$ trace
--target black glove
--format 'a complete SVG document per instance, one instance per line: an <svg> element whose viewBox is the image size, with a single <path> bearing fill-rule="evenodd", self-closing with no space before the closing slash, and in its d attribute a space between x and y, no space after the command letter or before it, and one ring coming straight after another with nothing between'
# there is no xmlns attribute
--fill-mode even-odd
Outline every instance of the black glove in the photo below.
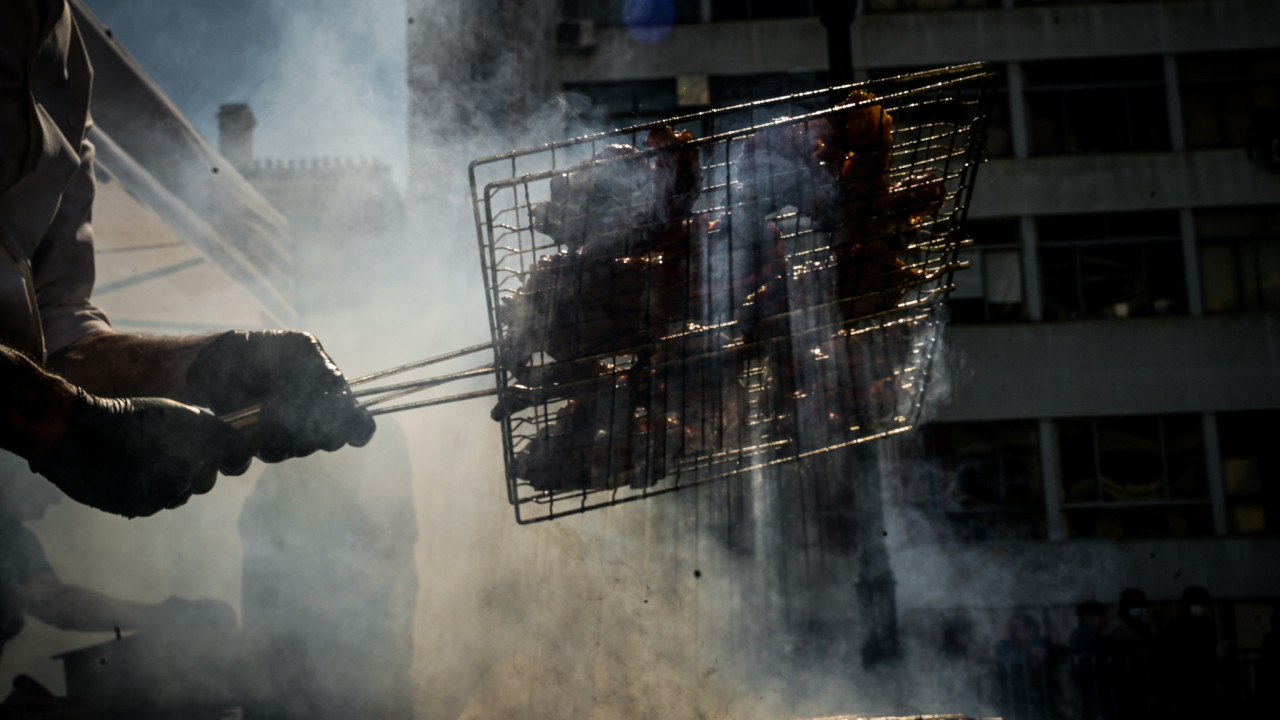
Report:
<svg viewBox="0 0 1280 720"><path fill-rule="evenodd" d="M129 517L144 516L184 504L192 494L207 493L214 485L219 470L231 476L244 473L252 459L252 450L240 433L211 414L181 403L159 398L114 399L98 398L79 389L66 433L52 451L30 462L31 470L45 476L70 497L86 505Z"/></svg>
<svg viewBox="0 0 1280 720"><path fill-rule="evenodd" d="M220 415L258 404L263 405L252 433L258 456L269 463L308 455L320 449L334 451L346 444L362 446L370 440L376 428L373 418L356 404L342 374L312 334L289 331L233 332L217 337L200 352L187 373L188 397L195 403L209 408Z"/></svg>

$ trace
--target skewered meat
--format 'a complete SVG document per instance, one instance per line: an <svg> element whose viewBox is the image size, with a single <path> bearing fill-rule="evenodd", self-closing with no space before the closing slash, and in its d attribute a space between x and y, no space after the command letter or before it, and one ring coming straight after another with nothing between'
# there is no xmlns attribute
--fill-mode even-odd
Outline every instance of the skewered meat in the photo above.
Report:
<svg viewBox="0 0 1280 720"><path fill-rule="evenodd" d="M835 246L834 251L836 262L837 294L840 299L841 315L845 318L860 318L897 307L910 287L921 279L921 275L909 267L892 252L884 240L875 239L864 243L852 243Z"/></svg>
<svg viewBox="0 0 1280 720"><path fill-rule="evenodd" d="M693 323L657 344L647 363L635 365L624 371L614 369L580 385L587 389L568 401L516 455L516 475L539 491L598 490L630 485L633 489L654 484L665 474L665 468L685 454L703 451L724 439L725 434L741 427L745 401L730 337Z"/></svg>
<svg viewBox="0 0 1280 720"><path fill-rule="evenodd" d="M550 200L531 207L532 226L565 247L557 253L539 258L518 291L503 298L498 314L504 332L500 358L520 384L493 409L493 418L502 419L537 402L560 397L570 400L557 416L519 455L519 476L540 489L597 488L637 462L636 438L663 443L667 430L649 433L652 418L666 418L664 391L649 373L659 340L688 315L692 253L689 246L699 244L706 233L707 221L691 214L701 186L701 170L691 134L662 127L651 130L645 141L655 159L627 145L610 145L579 166L552 179ZM611 368L609 359L626 355L634 366L624 375ZM572 461L580 470L551 477L550 468ZM540 365L530 363L539 352L552 362ZM646 482L644 473L636 473L637 482Z"/></svg>
<svg viewBox="0 0 1280 720"><path fill-rule="evenodd" d="M900 328L832 332L836 326L899 307L908 290L924 278L896 255L905 247L905 238L938 213L946 196L945 182L932 172L915 173L891 182L893 117L869 94L856 90L845 102L859 106L818 119L778 125L747 138L738 159L739 202L732 207L737 221L749 227L741 236L755 244L754 252L738 252L756 262L746 279L758 282L737 314L738 326L747 342L759 342L771 378L768 402L786 426L781 429L803 444L805 435L821 438L848 431L851 425L869 428L883 425L895 413L896 378L911 344ZM817 257L790 267L787 248L773 218L787 206L828 237L829 258Z"/></svg>
<svg viewBox="0 0 1280 720"><path fill-rule="evenodd" d="M654 149L671 151L658 154L654 161L653 174L656 197L662 199L665 221L670 222L679 222L690 214L699 195L702 182L702 170L699 161L699 149L691 144L692 134L687 131L677 131L668 126L659 126L650 130L644 142L645 146Z"/></svg>
<svg viewBox="0 0 1280 720"><path fill-rule="evenodd" d="M628 383L621 382L610 392L569 402L558 410L554 421L545 424L514 457L516 475L536 490L550 492L610 489L630 484L639 487L655 482L660 475L651 478L646 469L649 454L650 424L645 417L637 414L628 398Z"/></svg>
<svg viewBox="0 0 1280 720"><path fill-rule="evenodd" d="M624 250L642 239L643 228L654 221L654 208L651 169L642 152L628 145L610 144L574 169L556 176L549 181L551 200L533 205L531 211L532 226L573 251L592 243L596 248Z"/></svg>
<svg viewBox="0 0 1280 720"><path fill-rule="evenodd" d="M887 213L896 226L915 227L921 224L938 213L946 198L946 187L942 179L932 172L926 172L908 176L894 183L890 188L887 196L889 207Z"/></svg>
<svg viewBox="0 0 1280 720"><path fill-rule="evenodd" d="M690 134L656 127L645 142L659 151L652 166L640 151L626 145L610 145L578 167L551 180L551 200L533 209L533 226L567 247L558 253L538 259L519 291L505 298L499 312L507 345L505 365L518 366L540 351L559 363L595 355L622 352L654 341L667 333L669 324L685 316L691 247L705 232L705 221L689 216L701 182L696 148L689 148Z"/></svg>
<svg viewBox="0 0 1280 720"><path fill-rule="evenodd" d="M915 173L890 184L893 117L866 91L854 90L844 103L859 106L813 120L776 125L746 139L737 162L742 201L734 208L750 226L760 227L755 233L756 255L770 255L778 236L768 215L788 205L809 218L815 227L829 230L842 318L849 320L897 307L910 285L922 277L893 254L902 248L901 231L912 231L938 212L946 196L945 182L932 172ZM755 336L760 318L782 308L779 302L761 303L768 294L785 300L786 292L777 292L786 271L763 282L750 298L752 305L744 331ZM752 280L764 267L747 274Z"/></svg>
<svg viewBox="0 0 1280 720"><path fill-rule="evenodd" d="M516 453L516 475L536 489L550 492L644 486L662 477L669 462L714 448L746 414L741 367L704 372L707 362L690 360L710 345L735 364L749 357L763 361L775 388L768 411L797 424L800 412L828 413L836 424L878 425L892 412L901 357L887 359L864 350L884 344L902 357L910 344L893 332L846 333L847 322L894 309L923 277L897 256L908 238L938 213L946 197L945 180L930 172L891 176L893 118L869 93L854 91L841 110L821 118L777 124L747 137L728 172L728 213L713 222L693 211L703 181L698 149L689 133L658 126L643 140L648 153L627 145L611 145L550 181L550 199L530 207L531 226L560 244L561 250L536 260L519 290L503 298L498 314L503 340L501 361L516 377L516 389L494 408L493 418L524 422L512 413L558 399L566 403ZM797 237L825 233L825 249L799 258L778 227L784 208L795 208ZM794 339L792 331L807 333L815 354L843 364L836 387ZM731 318L738 334L713 341L696 320ZM730 259L713 277L698 265L705 257ZM729 315L723 309L716 295L729 295Z"/></svg>
<svg viewBox="0 0 1280 720"><path fill-rule="evenodd" d="M756 212L764 215L789 205L810 216L819 228L830 229L838 224L852 222L868 213L872 200L887 188L892 140L892 117L877 103L854 108L825 117L776 125L746 137L736 163L743 203L754 204ZM873 95L855 89L843 104L865 103L873 100Z"/></svg>

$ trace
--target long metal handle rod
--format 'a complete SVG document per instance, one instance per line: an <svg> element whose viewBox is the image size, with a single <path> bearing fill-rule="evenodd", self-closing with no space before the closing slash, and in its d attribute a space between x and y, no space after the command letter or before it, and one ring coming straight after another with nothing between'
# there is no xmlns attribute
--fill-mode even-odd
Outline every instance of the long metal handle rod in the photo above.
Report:
<svg viewBox="0 0 1280 720"><path fill-rule="evenodd" d="M386 407L376 408L369 411L370 415L378 415L454 402L471 399L495 395L501 391L497 388L488 389L419 401Z"/></svg>
<svg viewBox="0 0 1280 720"><path fill-rule="evenodd" d="M382 395L359 405L365 408L401 397L417 391L456 380L493 373L496 369L491 364L447 375L373 388L363 388L352 393L356 397ZM492 342L472 346L359 377L348 382L348 386L357 386L382 378L468 355L492 348ZM262 407L260 403L219 416L220 419L238 428L246 427L254 423ZM373 413L382 414L386 409Z"/></svg>
<svg viewBox="0 0 1280 720"><path fill-rule="evenodd" d="M415 369L482 351L493 347L493 342L487 342L440 355L427 358L403 365L372 373L349 381L347 385L354 387L384 377L409 371Z"/></svg>
<svg viewBox="0 0 1280 720"><path fill-rule="evenodd" d="M366 387L352 391L352 396L357 397L410 390L419 390L424 389L456 380L490 374L495 371L494 364L487 365L443 376L404 382L395 384L375 387Z"/></svg>
<svg viewBox="0 0 1280 720"><path fill-rule="evenodd" d="M496 387L482 390L385 407L370 407L378 403L391 400L416 391L416 389L405 390L386 397L377 398L361 405L373 416L490 396L497 395L501 391ZM256 405L233 413L219 417L238 429L253 425L256 421L262 405Z"/></svg>
<svg viewBox="0 0 1280 720"><path fill-rule="evenodd" d="M359 404L359 407L366 409L381 404L439 385L455 380L489 374L495 372L491 365L440 377L414 382L408 382L393 386L388 386L377 388L375 393L381 393L377 397Z"/></svg>

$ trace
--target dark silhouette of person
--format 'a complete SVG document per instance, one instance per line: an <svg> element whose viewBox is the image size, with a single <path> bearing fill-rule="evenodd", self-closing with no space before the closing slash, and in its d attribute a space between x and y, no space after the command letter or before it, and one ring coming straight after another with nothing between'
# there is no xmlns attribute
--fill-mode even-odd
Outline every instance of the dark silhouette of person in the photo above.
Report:
<svg viewBox="0 0 1280 720"><path fill-rule="evenodd" d="M1258 671L1257 682L1261 715L1266 720L1280 720L1280 604L1273 607L1270 618L1270 632L1264 635L1261 645L1261 658Z"/></svg>
<svg viewBox="0 0 1280 720"><path fill-rule="evenodd" d="M1120 717L1117 704L1114 662L1116 654L1116 642L1105 633L1108 627L1108 612L1105 605L1095 600L1085 600L1076 606L1077 626L1073 629L1069 642L1069 650L1071 654L1071 677L1078 693L1081 720L1112 720Z"/></svg>
<svg viewBox="0 0 1280 720"><path fill-rule="evenodd" d="M995 651L1000 699L1000 710L1008 720L1051 720L1057 717L1059 696L1054 669L1059 653L1042 633L1036 620L1028 613L1016 613L1009 619L1007 636L998 642Z"/></svg>
<svg viewBox="0 0 1280 720"><path fill-rule="evenodd" d="M1178 615L1165 626L1160 645L1164 671L1165 693L1171 718L1188 719L1213 717L1218 709L1218 636L1216 627L1211 615L1212 599L1208 590L1200 586L1189 586L1183 591Z"/></svg>
<svg viewBox="0 0 1280 720"><path fill-rule="evenodd" d="M1154 687L1155 675L1153 665L1157 651L1155 630L1148 618L1148 604L1145 592L1133 587L1122 590L1119 600L1117 615L1106 628L1102 639L1110 654L1111 684L1115 689L1118 714L1125 719L1141 720L1153 714L1156 691Z"/></svg>
<svg viewBox="0 0 1280 720"><path fill-rule="evenodd" d="M0 650L21 632L29 616L66 631L144 631L150 634L173 634L189 630L210 629L223 631L237 627L236 612L226 603L215 600L191 600L175 597L156 603L142 603L112 597L85 587L63 582L46 558L42 542L25 524L40 520L50 507L59 503L63 495L58 488L26 470L18 457L0 450ZM32 678L21 674L14 678L12 690L0 705L0 719L21 712L64 709L64 698L56 697Z"/></svg>
<svg viewBox="0 0 1280 720"><path fill-rule="evenodd" d="M953 708L965 710L967 715L979 717L997 714L988 706L989 699L982 696L983 679L989 676L988 668L982 668L983 660L977 657L974 638L975 632L974 623L967 615L958 614L947 618L942 624L937 658L933 670L933 684L936 694L932 701L936 703L944 703Z"/></svg>

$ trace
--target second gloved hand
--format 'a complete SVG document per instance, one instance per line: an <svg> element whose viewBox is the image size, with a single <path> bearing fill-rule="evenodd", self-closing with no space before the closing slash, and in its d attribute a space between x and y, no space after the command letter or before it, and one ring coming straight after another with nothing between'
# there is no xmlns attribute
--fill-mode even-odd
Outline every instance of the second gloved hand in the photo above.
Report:
<svg viewBox="0 0 1280 720"><path fill-rule="evenodd" d="M188 399L221 415L258 404L263 406L251 433L258 456L269 463L308 455L318 450L336 450L347 444L360 447L370 440L376 427L371 416L357 406L340 371L313 335L291 331L233 331L215 338L200 352L187 373Z"/></svg>
<svg viewBox="0 0 1280 720"><path fill-rule="evenodd" d="M231 476L245 472L253 456L247 441L232 427L200 409L161 398L110 399L97 397L78 389L66 431L53 449L29 461L32 470L45 476L70 497L86 505L129 517L148 515L184 504L191 495L208 492L214 485L219 470Z"/></svg>

